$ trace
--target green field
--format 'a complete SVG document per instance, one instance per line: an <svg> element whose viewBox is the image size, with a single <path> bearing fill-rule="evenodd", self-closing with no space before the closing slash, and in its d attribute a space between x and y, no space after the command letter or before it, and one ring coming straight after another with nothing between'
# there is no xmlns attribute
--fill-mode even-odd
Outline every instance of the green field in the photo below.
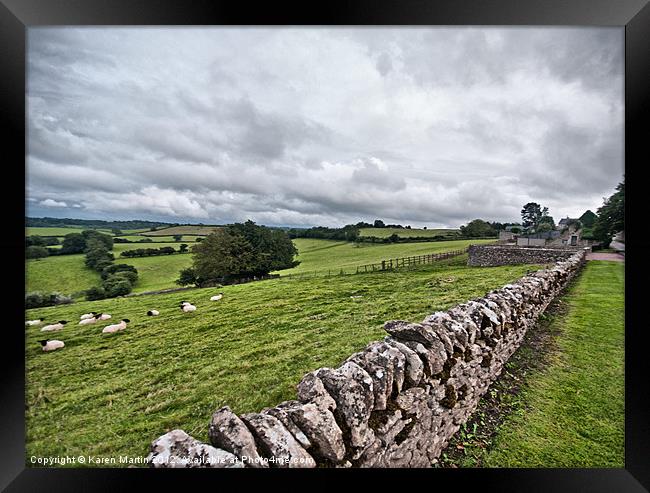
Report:
<svg viewBox="0 0 650 493"><path fill-rule="evenodd" d="M159 256L136 258L128 258L120 257L115 263L123 263L135 266L138 271L138 280L133 290L134 294L147 291L155 291L170 288L178 288L174 281L179 278L179 272L183 269L190 267L192 263L192 255L188 254L177 254L179 255Z"/></svg>
<svg viewBox="0 0 650 493"><path fill-rule="evenodd" d="M459 229L417 229L395 228L361 228L359 231L361 237L371 237L386 238L396 233L398 236L403 238L418 237L448 236L459 232Z"/></svg>
<svg viewBox="0 0 650 493"><path fill-rule="evenodd" d="M156 236L134 235L120 235L119 238L124 238L136 242L143 239L150 239L154 242L175 242L174 236ZM183 236L181 242L187 243L191 243L196 241L196 236ZM145 241L144 245L148 244Z"/></svg>
<svg viewBox="0 0 650 493"><path fill-rule="evenodd" d="M624 263L604 261L589 261L577 282L562 299L568 308L567 312L552 318L552 328L559 333L556 340L557 347L546 370L532 374L518 397L517 406L497 431L497 435L488 451L481 449L477 452L479 461L486 467L624 468L625 464L624 307Z"/></svg>
<svg viewBox="0 0 650 493"><path fill-rule="evenodd" d="M315 271L320 273L344 269L347 273L352 272L357 265L375 263L385 259L444 252L466 248L470 244L490 243L494 240L465 240L417 243L382 244L362 243L357 244L341 241L300 238L293 240L299 252L297 259L302 263L295 268L279 271L281 275L302 273Z"/></svg>
<svg viewBox="0 0 650 493"><path fill-rule="evenodd" d="M471 243L483 243L491 240L466 240L424 243L384 244L370 244L362 243L359 248L352 243L313 239L297 239L293 241L300 252L298 258L302 262L298 267L278 272L283 275L310 272L327 273L328 271L337 272L342 268L349 273L357 265L375 262L390 258L441 252L464 248ZM72 255L27 261L28 274L26 288L28 292L39 290L47 291L56 290L64 294L68 294L89 288L99 283L99 275L84 267L84 255ZM125 263L136 266L139 273L139 279L133 291L137 293L178 287L175 283L181 270L191 266L193 256L189 254L135 258L127 258L118 256L121 251L138 248L156 248L164 246L171 246L178 250L181 243L155 243L127 244L114 244L113 252L117 263Z"/></svg>
<svg viewBox="0 0 650 493"><path fill-rule="evenodd" d="M325 366L335 366L369 342L384 338L383 322L392 319L420 320L428 314L481 295L523 276L530 267L525 265L485 268L467 267L465 255L410 270L313 279L278 279L221 288L196 289L180 293L104 300L27 311L27 320L45 316L47 321L65 319L72 322L55 336L66 343L65 349L43 354L37 341L43 336L37 327L26 329L26 455L50 456L73 455L115 456L119 455L146 456L150 442L170 429L181 428L205 442L211 412L226 404L238 413L257 411L295 396L295 386L305 372ZM111 312L114 319L128 318L132 321L123 333L103 335L99 326L77 326L79 315L91 311ZM186 314L177 309L181 299L195 303L198 311ZM222 290L225 295L221 302L209 302L209 297ZM146 317L148 309L159 309L160 317Z"/></svg>
<svg viewBox="0 0 650 493"><path fill-rule="evenodd" d="M43 236L49 236L62 237L68 234L73 233L80 233L84 230L83 228L63 227L26 227L25 232L26 236L38 235Z"/></svg>
<svg viewBox="0 0 650 493"><path fill-rule="evenodd" d="M145 249L148 248L153 248L155 249L165 247L171 247L175 249L175 250L179 250L180 246L183 242L155 242L151 243L114 243L112 251L116 259L121 258L119 255L122 251L133 250L141 248ZM188 248L189 251L189 245Z"/></svg>
<svg viewBox="0 0 650 493"><path fill-rule="evenodd" d="M84 263L84 254L73 255L55 256L42 259L31 259L26 261L26 291L31 292L35 291L52 292L56 291L68 295L99 285L100 281L99 273L86 267Z"/></svg>
<svg viewBox="0 0 650 493"><path fill-rule="evenodd" d="M146 236L160 236L181 234L184 235L190 235L205 236L213 232L214 230L219 229L219 226L184 225L186 226L176 226L160 229L156 231L147 231L140 234Z"/></svg>

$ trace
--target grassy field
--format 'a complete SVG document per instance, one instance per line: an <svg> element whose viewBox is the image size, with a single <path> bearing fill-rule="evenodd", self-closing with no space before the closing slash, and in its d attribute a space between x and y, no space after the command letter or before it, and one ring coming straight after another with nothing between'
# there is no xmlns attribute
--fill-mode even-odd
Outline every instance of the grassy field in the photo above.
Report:
<svg viewBox="0 0 650 493"><path fill-rule="evenodd" d="M50 292L57 291L67 295L97 286L100 282L99 273L84 266L84 254L75 255L55 256L42 259L31 259L26 261L26 288L27 292L37 291Z"/></svg>
<svg viewBox="0 0 650 493"><path fill-rule="evenodd" d="M372 236L380 238L386 238L394 234L396 234L402 238L415 237L431 237L439 235L444 236L459 232L459 230L455 229L416 229L394 228L360 228L360 236Z"/></svg>
<svg viewBox="0 0 650 493"><path fill-rule="evenodd" d="M63 227L26 227L25 232L26 236L38 235L43 236L49 236L62 237L68 234L73 233L80 233L84 230L83 228Z"/></svg>
<svg viewBox="0 0 650 493"><path fill-rule="evenodd" d="M494 240L466 240L418 243L382 244L362 243L358 244L340 241L298 238L293 240L299 252L297 259L302 262L296 268L279 271L280 274L294 274L314 271L321 272L333 271L343 268L349 272L357 265L379 262L385 259L450 251L464 248L471 244L489 243Z"/></svg>
<svg viewBox="0 0 650 493"><path fill-rule="evenodd" d="M481 243L487 240L470 241L466 240L434 243L376 244L362 244L358 248L352 243L313 239L294 239L300 253L298 258L303 263L296 268L282 271L279 274L313 272L325 273L343 268L350 272L353 266L366 263L376 262L389 258L453 250L463 248L472 243ZM68 294L92 287L98 283L99 276L85 267L83 255L72 255L28 261L27 291L44 290L56 290ZM179 276L179 271L190 266L192 262L192 254L133 258L120 257L119 253L126 250L138 248L156 248L169 245L178 250L181 243L155 243L114 244L113 252L117 263L126 263L135 266L139 272L139 279L134 289L135 293L178 287L174 282Z"/></svg>
<svg viewBox="0 0 650 493"><path fill-rule="evenodd" d="M160 229L156 231L148 231L141 233L144 236L160 236L182 234L204 236L209 234L220 227L216 226L184 225L186 226L177 226Z"/></svg>
<svg viewBox="0 0 650 493"><path fill-rule="evenodd" d="M581 276L571 290L561 299L568 305L568 312L552 319L552 324L559 332L556 342L557 348L547 369L531 376L519 397L518 407L501 426L489 451L482 454L481 461L486 467L624 467L624 264L616 262L589 261Z"/></svg>
<svg viewBox="0 0 650 493"><path fill-rule="evenodd" d="M530 266L523 265L488 268L467 267L466 255L410 270L313 279L279 279L220 288L198 289L180 293L105 300L27 311L27 319L45 317L47 321L65 319L72 322L54 336L67 344L63 350L43 354L37 341L43 336L37 327L26 329L26 454L42 456L78 455L113 456L118 455L145 456L151 441L171 429L181 428L200 440L207 441L207 427L212 411L227 403L237 413L256 411L295 397L295 386L305 372L324 366L335 366L367 343L384 337L383 322L392 319L420 320L429 313L478 296L522 276ZM77 326L79 315L92 310L111 313L114 319L128 318L132 321L123 333L101 335L102 326ZM195 303L198 311L186 314L177 308L182 299ZM221 302L209 302L209 297L222 290L225 295ZM160 317L146 317L147 309L160 309Z"/></svg>
<svg viewBox="0 0 650 493"><path fill-rule="evenodd" d="M179 250L182 242L153 242L151 243L114 243L112 252L117 259L122 251L132 250L142 248L153 248L155 249L165 247L171 247L175 249L175 250ZM189 245L188 248L189 251Z"/></svg>
<svg viewBox="0 0 650 493"><path fill-rule="evenodd" d="M148 291L153 291L170 288L180 287L174 283L178 279L180 270L190 267L192 263L192 255L188 254L180 254L178 255L160 256L136 258L128 258L120 257L115 263L123 263L135 266L138 271L138 280L132 291L136 293Z"/></svg>
<svg viewBox="0 0 650 493"><path fill-rule="evenodd" d="M174 236L156 236L134 235L122 235L118 238L122 238L137 242L143 239L150 239L154 242L175 242ZM196 241L196 236L189 236L185 235L187 236L182 236L181 242L188 243L192 243Z"/></svg>

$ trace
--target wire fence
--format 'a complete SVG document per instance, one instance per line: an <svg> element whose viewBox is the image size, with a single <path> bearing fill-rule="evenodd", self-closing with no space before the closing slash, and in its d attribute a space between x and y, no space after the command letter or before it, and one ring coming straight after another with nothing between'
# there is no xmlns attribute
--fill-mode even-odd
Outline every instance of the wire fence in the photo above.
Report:
<svg viewBox="0 0 650 493"><path fill-rule="evenodd" d="M315 271L308 271L281 275L280 279L301 279L315 277L327 277L368 273L374 272L389 271L402 268L406 268L424 264L430 264L442 260L458 256L468 252L468 247L462 249L445 252L420 255L390 259L385 260L375 263L352 266L343 268Z"/></svg>

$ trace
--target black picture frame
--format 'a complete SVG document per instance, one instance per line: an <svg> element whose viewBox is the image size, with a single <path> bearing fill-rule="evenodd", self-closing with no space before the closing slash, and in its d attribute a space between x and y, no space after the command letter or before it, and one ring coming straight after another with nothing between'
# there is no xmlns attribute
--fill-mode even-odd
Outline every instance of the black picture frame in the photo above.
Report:
<svg viewBox="0 0 650 493"><path fill-rule="evenodd" d="M3 332L2 377L0 415L0 487L10 491L75 491L80 490L107 491L138 482L149 490L177 479L185 483L184 488L202 487L188 482L190 471L154 471L146 469L38 469L25 467L25 410L24 337L19 329L23 322L24 310L14 292L24 281L24 205L25 173L20 164L25 162L25 71L26 29L32 26L57 25L434 25L615 26L625 27L625 165L627 196L626 223L635 225L630 211L642 210L643 167L649 161L642 151L648 134L644 122L648 120L650 96L650 7L647 0L510 0L380 1L362 0L299 5L268 3L253 4L203 0L0 0L0 97L5 140L2 156L6 195L17 195L6 202L11 212L4 222L9 229L0 247L15 268L4 286L10 286L11 316ZM346 482L354 478L363 481L392 479L408 487L414 480L426 482L419 485L436 489L478 488L482 491L582 491L599 492L646 491L650 486L650 410L648 404L648 331L643 309L645 279L650 279L641 256L649 244L643 232L632 227L626 231L628 246L626 256L634 268L626 268L626 439L625 469L515 469L347 470L321 470L293 472L301 477L293 479L277 470L240 472L233 470L215 477L213 471L192 471L219 488L224 479L238 481L262 480L267 487L276 479L278 486L305 488L320 474L335 475Z"/></svg>

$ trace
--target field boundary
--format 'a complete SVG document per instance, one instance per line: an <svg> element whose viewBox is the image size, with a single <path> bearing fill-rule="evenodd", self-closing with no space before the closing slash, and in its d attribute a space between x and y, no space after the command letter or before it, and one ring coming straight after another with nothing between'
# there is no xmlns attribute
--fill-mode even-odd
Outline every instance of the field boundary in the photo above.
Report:
<svg viewBox="0 0 650 493"><path fill-rule="evenodd" d="M424 264L430 264L442 260L458 256L468 252L468 246L466 248L447 252L427 254L396 258L388 259L374 263L351 266L346 268L334 269L328 269L328 271L311 271L281 275L280 279L316 277L329 277L343 275L351 275L385 271L391 271L400 268L411 267Z"/></svg>

